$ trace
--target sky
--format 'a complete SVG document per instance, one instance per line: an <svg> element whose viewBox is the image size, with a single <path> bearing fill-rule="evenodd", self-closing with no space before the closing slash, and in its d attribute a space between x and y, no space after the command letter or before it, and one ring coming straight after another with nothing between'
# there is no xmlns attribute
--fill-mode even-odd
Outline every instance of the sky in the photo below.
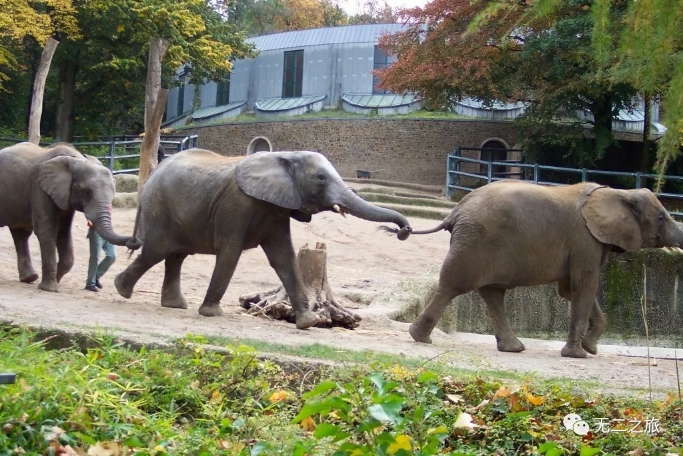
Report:
<svg viewBox="0 0 683 456"><path fill-rule="evenodd" d="M423 6L430 1L428 0L386 0L394 8ZM361 5L365 2L362 0L340 0L338 4L344 9L347 14L352 15L357 13L359 9L359 5Z"/></svg>

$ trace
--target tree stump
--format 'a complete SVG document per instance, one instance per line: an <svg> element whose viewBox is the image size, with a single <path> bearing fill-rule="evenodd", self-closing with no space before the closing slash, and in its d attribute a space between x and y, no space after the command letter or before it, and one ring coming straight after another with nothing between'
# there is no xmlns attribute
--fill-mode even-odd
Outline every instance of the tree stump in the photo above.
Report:
<svg viewBox="0 0 683 456"><path fill-rule="evenodd" d="M307 244L300 248L297 257L297 265L300 270L312 310L320 316L321 320L315 327L328 327L338 326L350 329L358 327L361 317L345 308L335 299L329 284L326 269L326 244L317 242L315 249L310 249ZM239 298L241 307L247 310L247 314L258 316L266 316L278 320L285 320L291 323L295 323L295 313L283 285L271 290L244 295Z"/></svg>

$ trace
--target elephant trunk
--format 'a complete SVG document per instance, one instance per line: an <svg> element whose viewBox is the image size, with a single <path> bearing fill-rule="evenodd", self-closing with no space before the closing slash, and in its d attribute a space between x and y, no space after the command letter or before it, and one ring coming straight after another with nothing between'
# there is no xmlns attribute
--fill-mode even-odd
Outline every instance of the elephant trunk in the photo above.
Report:
<svg viewBox="0 0 683 456"><path fill-rule="evenodd" d="M399 240L406 240L412 231L408 221L403 215L393 210L379 207L369 203L359 196L348 187L342 198L341 204L346 211L352 215L365 220L377 222L384 222L395 223L400 229L397 235Z"/></svg>
<svg viewBox="0 0 683 456"><path fill-rule="evenodd" d="M683 223L676 221L675 220L675 224L674 233L672 237L672 245L676 247L683 248Z"/></svg>
<svg viewBox="0 0 683 456"><path fill-rule="evenodd" d="M111 205L102 203L90 210L86 209L85 213L87 218L92 221L95 231L105 240L117 246L125 246L132 250L137 250L142 245L135 237L119 235L112 229L110 206Z"/></svg>

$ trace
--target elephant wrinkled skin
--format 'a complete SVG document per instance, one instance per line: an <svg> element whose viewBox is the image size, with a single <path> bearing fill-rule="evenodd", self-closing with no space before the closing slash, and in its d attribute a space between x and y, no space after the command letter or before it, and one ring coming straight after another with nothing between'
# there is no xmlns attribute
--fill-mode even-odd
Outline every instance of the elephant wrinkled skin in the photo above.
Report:
<svg viewBox="0 0 683 456"><path fill-rule="evenodd" d="M592 183L553 187L509 180L491 183L475 190L462 199L441 224L431 230L415 231L411 234L425 234L446 230L452 233L449 252L441 267L438 291L408 330L417 342L431 343L431 333L449 303L457 296L475 290L483 297L493 324L498 351L522 352L525 348L510 326L504 307L505 291L520 286L532 286L558 282L558 294L571 302L568 337L560 355L582 359L588 353L597 354L597 342L606 325L606 319L596 299L601 267L610 251L636 251L642 248L679 247L683 246L683 224L675 221L649 189L619 190Z"/></svg>
<svg viewBox="0 0 683 456"><path fill-rule="evenodd" d="M202 149L192 149L175 154L161 163L144 186L138 208L139 239L144 243L139 256L115 278L115 285L121 297L130 298L136 283L145 272L160 261L165 261L165 274L161 295L161 306L176 308L188 308L180 289L180 273L183 260L190 254L216 254L216 263L211 280L199 313L205 316L221 315L220 301L226 291L242 252L260 245L284 286L296 313L296 326L302 330L318 323L318 316L309 309L310 302L303 285L290 235L290 217L302 222L310 222L312 214L327 210L351 214L366 220L395 223L401 228L399 238L404 239L411 233L408 221L400 213L368 204L348 188L329 161L322 154L307 151L289 152L260 152L239 160Z"/></svg>
<svg viewBox="0 0 683 456"><path fill-rule="evenodd" d="M71 226L75 210L84 212L102 238L116 245L137 249L140 244L130 237L118 235L112 230L110 208L115 192L115 184L111 172L94 158L88 158L69 145L58 144L46 149L30 143L20 143L0 150L0 227L8 226L13 237L17 255L19 280L30 284L39 278L31 262L28 241L34 230L40 244L42 264L42 279L38 289L49 291L58 291L58 284L63 276L71 269L74 261L71 234ZM59 256L58 264L55 249Z"/></svg>

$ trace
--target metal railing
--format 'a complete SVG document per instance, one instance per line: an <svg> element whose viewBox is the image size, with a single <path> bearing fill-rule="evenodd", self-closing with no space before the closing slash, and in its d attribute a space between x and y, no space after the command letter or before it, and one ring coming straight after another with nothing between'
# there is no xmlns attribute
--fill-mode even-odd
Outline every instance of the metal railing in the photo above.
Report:
<svg viewBox="0 0 683 456"><path fill-rule="evenodd" d="M96 157L108 167L113 174L134 174L139 172L139 160L142 141L139 137L127 136L112 137L107 141L89 141L68 143L81 152ZM198 147L198 135L182 136L170 136L162 135L160 143L169 155L192 148ZM14 143L25 142L27 139L9 138L0 138L0 148L5 146L5 143ZM54 143L40 142L40 146L48 146ZM120 166L116 167L119 160Z"/></svg>
<svg viewBox="0 0 683 456"><path fill-rule="evenodd" d="M483 149L457 147L447 158L447 176L446 195L449 200L455 191L459 190L469 192L482 185L469 186L462 184L461 178L468 178L489 183L502 180L508 180L512 176L517 176L517 180L543 185L558 186L590 181L608 185L604 177L623 178L619 187L626 188L649 188L646 184L648 179L654 182L658 176L654 174L635 172L622 172L571 168L525 163L520 160L507 160L501 161L475 159L461 156L462 151L479 151ZM654 192L659 197L683 202L683 194L667 192ZM470 163L478 165L480 169L485 166L487 172L470 172L461 170L461 163ZM550 180L543 180L541 176L543 171L551 172L556 175L565 175L564 183ZM678 182L683 183L683 176L663 175L665 182ZM669 211L672 216L683 217L683 212ZM623 185L624 180L632 180L633 185ZM507 169L505 171L496 171L494 167Z"/></svg>

